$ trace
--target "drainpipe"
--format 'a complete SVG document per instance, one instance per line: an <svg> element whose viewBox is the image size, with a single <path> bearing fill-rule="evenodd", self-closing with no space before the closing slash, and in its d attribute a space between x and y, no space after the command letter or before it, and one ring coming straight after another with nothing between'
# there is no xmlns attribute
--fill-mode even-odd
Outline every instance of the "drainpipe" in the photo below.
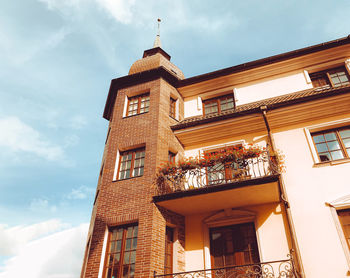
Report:
<svg viewBox="0 0 350 278"><path fill-rule="evenodd" d="M294 251L296 255L297 272L303 278L305 278L305 275L301 259L300 251L297 240L296 235L289 204L287 197L286 191L285 190L285 186L281 175L279 175L278 184L282 206L284 210L287 217L287 224L292 244L291 256ZM267 111L268 107L265 105L260 107L268 135L268 141L271 149L274 154L276 149L273 137L272 136L267 116Z"/></svg>

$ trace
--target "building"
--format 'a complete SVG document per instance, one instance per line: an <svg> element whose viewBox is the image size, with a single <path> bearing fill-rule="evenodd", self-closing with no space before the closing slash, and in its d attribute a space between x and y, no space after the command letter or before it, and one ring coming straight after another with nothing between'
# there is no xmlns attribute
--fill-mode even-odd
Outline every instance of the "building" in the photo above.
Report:
<svg viewBox="0 0 350 278"><path fill-rule="evenodd" d="M170 62L170 56L161 48L158 35L154 47L144 52L143 57L132 65L128 75L112 80L103 117L110 121L88 237L81 277L89 278L146 277L272 277L340 278L349 276L350 264L349 244L350 240L350 181L346 173L350 173L350 37L343 38L185 79L181 70Z"/></svg>

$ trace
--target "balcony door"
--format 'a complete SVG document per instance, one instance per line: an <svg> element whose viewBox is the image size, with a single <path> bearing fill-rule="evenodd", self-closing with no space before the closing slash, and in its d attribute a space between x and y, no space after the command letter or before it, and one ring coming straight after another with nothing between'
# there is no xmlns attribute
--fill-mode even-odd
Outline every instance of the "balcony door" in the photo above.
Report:
<svg viewBox="0 0 350 278"><path fill-rule="evenodd" d="M231 181L234 178L235 174L235 170L241 168L236 162L230 161L226 161L228 162L217 162L213 165L207 167L207 184L210 185L215 185L227 183ZM212 156L216 156L219 152L224 153L227 151L229 151L234 147L238 148L242 148L242 145L238 144L240 145L226 147L224 148L207 151L204 153L204 157L208 158Z"/></svg>
<svg viewBox="0 0 350 278"><path fill-rule="evenodd" d="M210 242L211 264L212 268L216 268L249 264L258 263L260 262L254 223L243 223L229 226L210 228Z"/></svg>

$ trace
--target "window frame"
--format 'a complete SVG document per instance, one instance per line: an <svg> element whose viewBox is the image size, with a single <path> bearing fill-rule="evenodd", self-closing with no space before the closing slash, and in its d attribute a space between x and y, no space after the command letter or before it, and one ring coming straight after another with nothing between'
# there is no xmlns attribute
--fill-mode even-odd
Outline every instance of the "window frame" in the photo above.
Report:
<svg viewBox="0 0 350 278"><path fill-rule="evenodd" d="M204 260L205 268L210 269L214 267L211 263L210 240L210 228L217 227L229 226L238 224L251 222L254 223L254 227L259 227L256 218L256 213L251 211L244 210L242 209L233 208L229 209L226 209L218 212L211 216L206 218L203 222L204 232ZM259 257L260 261L263 261L261 244L260 241L259 231L256 228L255 233L257 241ZM287 253L289 249L286 249Z"/></svg>
<svg viewBox="0 0 350 278"><path fill-rule="evenodd" d="M125 253L135 252L135 262L130 264L130 256L128 266L130 272L130 265L134 264L135 267L136 263L136 257L138 237L139 231L138 232L139 227L138 223L125 224L125 225L110 227L108 229L108 235L103 268L103 273L102 277L107 278L109 268L111 268L109 262L110 254L115 254L119 253L119 261L120 265L118 266L119 272L118 270L118 275L116 278L124 277L123 272L125 257ZM122 229L122 233L120 251L111 252L111 247L112 241L117 242L119 238L112 240L113 232L118 229ZM131 239L131 245L129 250L126 250L126 245L127 239ZM132 236L129 238L127 237L128 229L129 227L133 227L132 232ZM136 237L136 244L135 248L133 248L133 243ZM136 236L135 235L135 226L137 230ZM134 273L135 275L135 268ZM113 265L112 268L113 270Z"/></svg>
<svg viewBox="0 0 350 278"><path fill-rule="evenodd" d="M170 98L169 114L169 115L171 118L176 119L176 106L177 100L175 98L171 97Z"/></svg>
<svg viewBox="0 0 350 278"><path fill-rule="evenodd" d="M172 164L175 164L176 162L176 153L169 151L168 152L168 162Z"/></svg>
<svg viewBox="0 0 350 278"><path fill-rule="evenodd" d="M174 257L174 240L175 230L173 227L167 226L166 225L165 242L165 249L164 268L164 274L169 274L173 273L174 267L173 259ZM169 231L171 239L169 241L168 235L168 231ZM168 261L170 262L170 265L167 264ZM168 259L166 258L170 258L170 260L166 260ZM169 254L168 251L168 250L170 250Z"/></svg>
<svg viewBox="0 0 350 278"><path fill-rule="evenodd" d="M313 132L310 132L311 139L318 159L318 163L326 163L343 160L350 159L350 155L348 154L347 149L344 143L342 138L339 133L343 130L350 129L350 125L344 125L344 126L329 128L325 128L325 129ZM336 137L336 141L339 145L340 147L341 148L337 150L341 150L343 157L338 159L334 159L322 161L318 150L317 149L317 144L321 144L315 142L314 136L317 136L323 134L329 133L330 132L335 132ZM331 154L331 158L332 158L331 151L328 146L327 142L329 142L329 141L325 138L324 144L325 142L328 150L327 153ZM344 138L346 139L350 138L349 136L348 138Z"/></svg>
<svg viewBox="0 0 350 278"><path fill-rule="evenodd" d="M144 93L139 95L128 97L127 98L126 112L126 116L124 117L130 117L138 115L147 113L149 112L150 102L150 93L148 92L149 93ZM136 99L137 99L137 105L136 114L128 114L132 111L135 111L135 109L129 111L130 105L130 101ZM148 100L145 102L149 105L142 108L148 108L147 111L141 112L140 113L141 109L142 98L144 97L148 97Z"/></svg>
<svg viewBox="0 0 350 278"><path fill-rule="evenodd" d="M226 264L224 260L223 262L224 265L216 265L214 257L214 241L212 238L213 233L228 230L233 234L235 230L248 228L246 231L249 229L254 238L249 243L250 248L252 248L247 251L243 251L244 254L246 252L250 253L250 258L254 261L246 262L242 264L233 264L236 266L244 265L249 264L258 264L261 262L260 257L260 252L258 244L258 239L256 234L256 230L255 223L251 221L247 222L228 225L213 227L209 227L210 248L210 252L211 268L218 268L230 266L234 265L232 264ZM233 243L234 238L238 238L232 235L232 239L233 251L235 246ZM239 239L242 241L243 238L249 239L247 238L245 233L244 237ZM221 256L224 257L228 256L228 253L226 253ZM225 249L227 249L227 245L225 243ZM231 254L235 254L239 251L235 250L237 251ZM255 257L253 258L254 253L255 253ZM236 257L235 255L232 256Z"/></svg>
<svg viewBox="0 0 350 278"><path fill-rule="evenodd" d="M135 165L136 153L140 152L144 152L144 155L140 157L144 162L145 158L145 148L143 147L144 148L140 148L124 151L119 153L118 169L117 172L116 176L116 180L124 180L143 176L144 172L144 164L143 162L142 167L136 167L139 168L143 168L143 171L141 175L134 176L133 174L135 167ZM128 169L130 172L130 176L126 178L120 178L121 166L124 161L123 160L123 156L126 155L130 154L131 153L132 154L131 161L130 159L131 163L130 168Z"/></svg>
<svg viewBox="0 0 350 278"><path fill-rule="evenodd" d="M350 75L348 70L346 66L342 65L337 67L331 68L325 70L314 72L309 74L311 81L312 84L314 88L335 88L347 85L350 85ZM338 84L335 84L334 81L330 75L337 72L341 72L339 71L344 71L346 76L348 80L348 84L342 84L342 82ZM326 83L325 85L319 86L315 86L316 79L323 79Z"/></svg>
<svg viewBox="0 0 350 278"><path fill-rule="evenodd" d="M224 110L224 111L228 111L229 110L234 109L235 105L234 106L235 98L235 97L233 93L229 93L229 94L222 95L217 97L208 99L202 100L202 107L203 115L220 114L222 113L221 102L223 99L230 97L232 98L232 102L233 104L232 108ZM205 104L209 104L207 103L216 103L217 111L218 112L206 113L205 108Z"/></svg>

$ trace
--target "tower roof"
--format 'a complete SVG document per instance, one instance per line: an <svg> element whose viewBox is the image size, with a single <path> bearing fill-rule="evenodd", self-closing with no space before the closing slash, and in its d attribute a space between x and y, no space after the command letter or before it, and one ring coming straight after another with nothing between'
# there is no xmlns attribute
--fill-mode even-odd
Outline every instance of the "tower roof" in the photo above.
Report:
<svg viewBox="0 0 350 278"><path fill-rule="evenodd" d="M180 79L185 79L182 71L172 63L170 62L171 56L162 49L161 46L160 34L159 27L160 19L158 19L158 31L152 48L144 51L143 58L136 61L131 67L128 74L130 75L145 71L146 71L160 67L164 67L166 69L172 74L176 76Z"/></svg>

